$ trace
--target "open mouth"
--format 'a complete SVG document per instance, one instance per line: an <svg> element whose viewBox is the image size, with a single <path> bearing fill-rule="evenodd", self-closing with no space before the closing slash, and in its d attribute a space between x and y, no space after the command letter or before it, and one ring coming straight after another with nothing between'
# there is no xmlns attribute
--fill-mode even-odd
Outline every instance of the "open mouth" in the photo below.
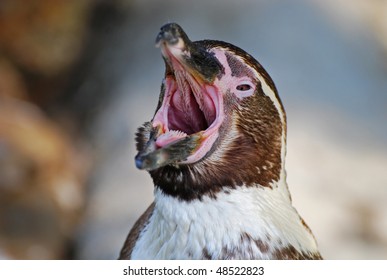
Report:
<svg viewBox="0 0 387 280"><path fill-rule="evenodd" d="M150 171L167 165L172 166L197 162L204 158L211 150L219 135L219 129L224 119L223 104L223 97L215 83L217 78L224 70L215 55L202 46L190 41L182 29L176 24L172 23L164 25L157 37L156 42L160 48L166 63L166 72L161 95L162 99L152 121L140 128L137 134L137 145L138 153L135 158L136 166L141 169L145 169Z"/></svg>
<svg viewBox="0 0 387 280"><path fill-rule="evenodd" d="M191 163L199 160L205 156L210 150L218 135L218 131L223 119L223 100L216 87L209 83L204 81L200 75L185 62L184 52L177 47L171 47L167 44L162 44L162 52L170 69L169 73L166 75L164 83L165 91L162 103L153 120L153 127L158 128L159 134L156 141L157 148L162 148L181 140L191 136L198 136L197 146L193 152L183 163Z"/></svg>

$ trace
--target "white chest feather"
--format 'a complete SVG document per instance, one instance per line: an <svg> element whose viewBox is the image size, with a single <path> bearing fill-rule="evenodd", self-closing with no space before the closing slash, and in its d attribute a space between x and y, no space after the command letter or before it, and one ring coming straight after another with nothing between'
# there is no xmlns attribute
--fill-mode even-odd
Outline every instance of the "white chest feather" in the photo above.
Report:
<svg viewBox="0 0 387 280"><path fill-rule="evenodd" d="M316 242L312 234L303 224L301 219L296 211L292 206L285 186L271 188L242 187L232 190L227 193L218 193L216 200L206 197L199 201L184 202L172 197L164 195L161 191L155 190L155 207L148 223L141 233L132 253L132 259L196 259L209 258L216 259L220 258L245 259L268 259L273 258L273 254L277 251L290 246L300 252L317 252Z"/></svg>

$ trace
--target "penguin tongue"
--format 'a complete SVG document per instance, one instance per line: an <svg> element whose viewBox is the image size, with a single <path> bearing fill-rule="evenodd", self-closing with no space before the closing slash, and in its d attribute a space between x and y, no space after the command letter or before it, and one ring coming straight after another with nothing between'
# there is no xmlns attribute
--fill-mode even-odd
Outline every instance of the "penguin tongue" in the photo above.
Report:
<svg viewBox="0 0 387 280"><path fill-rule="evenodd" d="M187 134L181 131L173 130L171 130L167 132L163 134L162 134L157 138L156 143L156 144L158 148L166 146L175 141L182 139L187 136Z"/></svg>
<svg viewBox="0 0 387 280"><path fill-rule="evenodd" d="M200 134L196 134L189 136L182 136L185 134L177 131L171 131L161 135L157 136L161 128L159 127L153 127L149 124L141 133L141 137L145 137L149 136L146 143L135 157L136 166L140 169L153 170L166 165L172 165L183 162L192 155L197 148L200 142ZM160 148L157 144L158 140L164 145Z"/></svg>

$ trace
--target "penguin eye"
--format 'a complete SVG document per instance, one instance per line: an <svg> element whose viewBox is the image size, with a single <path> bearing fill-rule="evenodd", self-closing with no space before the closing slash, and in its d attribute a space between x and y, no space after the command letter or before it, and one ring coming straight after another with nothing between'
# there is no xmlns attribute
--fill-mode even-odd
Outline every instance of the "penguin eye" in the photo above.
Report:
<svg viewBox="0 0 387 280"><path fill-rule="evenodd" d="M255 84L251 81L244 79L237 82L236 81L235 88L236 90L235 95L239 98L244 98L253 95L255 90Z"/></svg>
<svg viewBox="0 0 387 280"><path fill-rule="evenodd" d="M247 91L251 89L251 86L248 84L241 84L239 85L235 88L239 91Z"/></svg>

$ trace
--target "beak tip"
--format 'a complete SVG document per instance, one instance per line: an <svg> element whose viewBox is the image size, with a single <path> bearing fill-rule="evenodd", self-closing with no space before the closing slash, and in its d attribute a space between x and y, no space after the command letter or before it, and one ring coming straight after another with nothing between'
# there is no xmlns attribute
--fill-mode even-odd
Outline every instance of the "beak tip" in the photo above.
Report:
<svg viewBox="0 0 387 280"><path fill-rule="evenodd" d="M178 24L174 23L168 23L161 27L155 41L156 45L156 47L160 47L163 42L167 43L169 45L174 45L178 43L180 39L184 39L183 40L186 44L188 42L188 38L183 30Z"/></svg>
<svg viewBox="0 0 387 280"><path fill-rule="evenodd" d="M144 169L144 162L143 158L138 155L135 158L135 164L137 168L141 170L142 169Z"/></svg>

